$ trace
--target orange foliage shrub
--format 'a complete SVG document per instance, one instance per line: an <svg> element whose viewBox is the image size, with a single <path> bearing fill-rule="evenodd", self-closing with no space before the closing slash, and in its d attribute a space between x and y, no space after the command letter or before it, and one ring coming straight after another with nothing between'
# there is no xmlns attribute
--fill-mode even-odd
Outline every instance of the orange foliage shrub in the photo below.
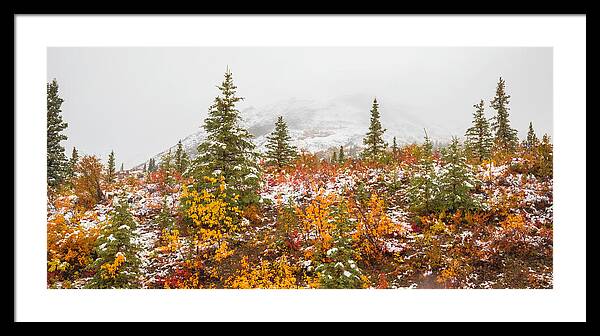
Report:
<svg viewBox="0 0 600 336"><path fill-rule="evenodd" d="M124 183L129 186L136 188L138 188L142 185L142 181L135 176L133 175L129 175L124 179Z"/></svg>
<svg viewBox="0 0 600 336"><path fill-rule="evenodd" d="M87 229L80 225L81 219L85 218L82 213L78 213L68 222L63 215L59 214L50 218L47 223L47 250L48 272L48 282L69 279L73 280L73 277L79 275L92 261L92 254L94 250L96 239L99 234L99 230L95 227Z"/></svg>
<svg viewBox="0 0 600 336"><path fill-rule="evenodd" d="M386 251L383 238L395 232L401 233L401 227L395 226L387 214L384 200L373 193L365 206L360 202L351 201L350 206L351 212L356 219L356 230L352 237L356 247L363 259L372 260L380 260Z"/></svg>
<svg viewBox="0 0 600 336"><path fill-rule="evenodd" d="M399 148L398 152L397 157L399 161L405 164L412 165L416 164L418 161L419 154L420 148L421 147L416 144L409 144L411 145L404 146L400 148Z"/></svg>
<svg viewBox="0 0 600 336"><path fill-rule="evenodd" d="M332 207L337 198L333 194L325 195L321 191L309 204L304 210L297 207L296 211L302 225L305 238L305 240L310 240L310 234L314 232L317 236L313 238L316 240L319 251L324 251L328 249L332 246L332 231L335 227L332 211Z"/></svg>
<svg viewBox="0 0 600 336"><path fill-rule="evenodd" d="M146 177L146 182L149 183L156 184L159 192L163 195L165 195L177 192L180 184L187 185L191 183L191 178L183 178L179 172L169 170L160 169L148 173Z"/></svg>
<svg viewBox="0 0 600 336"><path fill-rule="evenodd" d="M498 217L507 217L513 210L520 207L520 203L523 199L524 195L523 191L520 191L512 193L506 188L502 187L495 188L496 196L494 197L492 196L493 194L489 196L490 202L489 201L490 209L489 213Z"/></svg>
<svg viewBox="0 0 600 336"><path fill-rule="evenodd" d="M518 214L511 214L506 217L506 219L501 222L500 221L500 226L505 230L514 230L521 231L525 229L525 221L522 215Z"/></svg>
<svg viewBox="0 0 600 336"><path fill-rule="evenodd" d="M94 156L83 156L76 166L76 171L77 175L74 179L74 192L78 199L78 204L88 209L92 208L94 205L104 201L105 199L101 186L101 182L104 176L103 167L99 159Z"/></svg>
<svg viewBox="0 0 600 336"><path fill-rule="evenodd" d="M248 219L251 223L255 224L259 224L261 220L262 217L261 210L256 204L252 204L243 209L242 213L242 217Z"/></svg>

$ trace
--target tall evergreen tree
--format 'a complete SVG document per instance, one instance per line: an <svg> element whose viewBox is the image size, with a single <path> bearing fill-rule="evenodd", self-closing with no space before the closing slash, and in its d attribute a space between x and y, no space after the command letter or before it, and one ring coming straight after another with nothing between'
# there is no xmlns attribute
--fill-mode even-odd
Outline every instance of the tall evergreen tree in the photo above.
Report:
<svg viewBox="0 0 600 336"><path fill-rule="evenodd" d="M190 160L188 155L187 152L184 151L182 155L182 174L184 174L187 170L190 165Z"/></svg>
<svg viewBox="0 0 600 336"><path fill-rule="evenodd" d="M298 157L297 149L290 144L291 138L289 135L288 128L282 116L279 116L275 124L275 128L271 134L267 138L267 142L266 146L267 150L266 155L266 164L276 166L281 169L281 168L290 164Z"/></svg>
<svg viewBox="0 0 600 336"><path fill-rule="evenodd" d="M339 164L340 163L344 163L345 161L346 160L343 146L340 146L338 157Z"/></svg>
<svg viewBox="0 0 600 336"><path fill-rule="evenodd" d="M369 130L366 136L363 140L363 144L366 146L362 154L363 158L369 160L380 160L387 146L383 139L383 135L386 130L382 126L380 120L379 105L375 97L372 105Z"/></svg>
<svg viewBox="0 0 600 336"><path fill-rule="evenodd" d="M239 205L245 205L257 202L260 198L257 192L259 185L258 154L251 140L253 136L242 126L240 113L235 104L244 98L236 96L236 87L233 82L232 73L227 69L224 80L218 88L221 94L215 98L214 103L210 107L203 126L207 134L206 138L198 147L198 155L195 159L189 173L195 177L197 181L202 181L202 176L223 176L227 185L236 188L231 190L234 194L239 196Z"/></svg>
<svg viewBox="0 0 600 336"><path fill-rule="evenodd" d="M181 140L179 140L177 144L177 145L174 157L175 169L179 171L179 166L181 162L183 153L183 146L181 142Z"/></svg>
<svg viewBox="0 0 600 336"><path fill-rule="evenodd" d="M115 181L115 158L114 151L110 151L112 152L109 154L107 170L106 177L107 182L110 183L114 183Z"/></svg>
<svg viewBox="0 0 600 336"><path fill-rule="evenodd" d="M181 174L183 174L187 168L189 164L189 160L187 155L180 140L179 140L175 154L175 159L174 157L175 165L175 169Z"/></svg>
<svg viewBox="0 0 600 336"><path fill-rule="evenodd" d="M510 127L509 114L509 107L508 107L510 95L507 94L505 90L505 81L500 77L499 81L497 85L496 94L491 103L492 108L497 112L492 123L492 128L495 133L494 144L497 150L504 153L508 153L514 150L518 142L517 131Z"/></svg>
<svg viewBox="0 0 600 336"><path fill-rule="evenodd" d="M157 217L156 218L155 222L158 223L160 228L165 229L169 229L169 230L174 228L174 221L170 210L168 205L167 204L166 196L164 196L163 199L161 207L161 211Z"/></svg>
<svg viewBox="0 0 600 336"><path fill-rule="evenodd" d="M125 199L119 201L116 196L113 200L116 205L114 210L110 215L107 224L103 229L103 234L98 238L96 250L98 257L92 265L97 271L88 285L89 288L140 288L139 275L139 268L140 262L137 255L139 248L135 243L135 235L136 223Z"/></svg>
<svg viewBox="0 0 600 336"><path fill-rule="evenodd" d="M536 135L532 125L532 122L530 122L527 137L525 143L525 147L530 150L532 150L537 146L539 141Z"/></svg>
<svg viewBox="0 0 600 336"><path fill-rule="evenodd" d="M553 177L553 146L550 141L550 137L546 134L544 134L541 141L537 147L537 175L543 177Z"/></svg>
<svg viewBox="0 0 600 336"><path fill-rule="evenodd" d="M435 169L433 157L433 146L426 132L424 144L420 148L418 156L418 163L414 168L408 190L408 194L411 210L418 213L427 213L437 209L439 192L438 178Z"/></svg>
<svg viewBox="0 0 600 336"><path fill-rule="evenodd" d="M147 172L147 165L148 164L144 163L143 168L143 172Z"/></svg>
<svg viewBox="0 0 600 336"><path fill-rule="evenodd" d="M159 168L162 170L167 172L172 170L173 166L173 156L170 148L167 153L166 153L161 156L161 160L159 164Z"/></svg>
<svg viewBox="0 0 600 336"><path fill-rule="evenodd" d="M480 103L473 105L474 109L472 125L466 132L466 151L472 156L477 158L480 163L484 160L490 158L493 141L489 123L484 114L484 101L480 99Z"/></svg>
<svg viewBox="0 0 600 336"><path fill-rule="evenodd" d="M334 164L338 163L337 152L335 149L332 154L331 160L329 161Z"/></svg>
<svg viewBox="0 0 600 336"><path fill-rule="evenodd" d="M392 153L395 158L398 152L398 149L395 135L393 138L392 149Z"/></svg>
<svg viewBox="0 0 600 336"><path fill-rule="evenodd" d="M47 185L54 188L64 181L67 173L67 160L64 147L59 143L68 137L61 133L68 127L68 123L62 121L61 106L64 100L58 96L59 87L57 82L54 78L51 83L47 83Z"/></svg>
<svg viewBox="0 0 600 336"><path fill-rule="evenodd" d="M120 169L121 172L125 171L124 170L124 165L122 162Z"/></svg>
<svg viewBox="0 0 600 336"><path fill-rule="evenodd" d="M440 178L440 200L444 209L455 211L460 209L465 210L469 210L475 208L476 203L471 194L471 190L475 187L476 181L475 176L466 162L466 158L463 150L457 138L455 136L450 145L444 149L443 158L445 163Z"/></svg>
<svg viewBox="0 0 600 336"><path fill-rule="evenodd" d="M156 171L157 167L156 166L155 160L154 158L150 158L148 164L148 172L152 172Z"/></svg>
<svg viewBox="0 0 600 336"><path fill-rule="evenodd" d="M68 166L68 177L70 178L74 177L77 165L79 158L78 152L76 148L74 146L73 148L71 158L69 159Z"/></svg>

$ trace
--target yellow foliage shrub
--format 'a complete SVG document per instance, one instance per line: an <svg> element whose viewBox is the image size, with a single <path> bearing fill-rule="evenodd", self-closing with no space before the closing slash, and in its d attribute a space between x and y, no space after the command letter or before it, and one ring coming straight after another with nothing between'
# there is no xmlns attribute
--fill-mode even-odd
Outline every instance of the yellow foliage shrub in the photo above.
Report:
<svg viewBox="0 0 600 336"><path fill-rule="evenodd" d="M161 241L162 241L166 251L175 252L179 249L180 245L179 238L179 230L175 229L170 230L172 229L165 228L162 232Z"/></svg>
<svg viewBox="0 0 600 336"><path fill-rule="evenodd" d="M52 275L52 278L64 279L76 274L81 271L92 262L92 255L99 232L98 227L85 228L80 223L82 219L94 219L95 215L87 215L81 212L75 214L68 220L61 214L54 215L47 220L47 250L48 272L58 272Z"/></svg>
<svg viewBox="0 0 600 336"><path fill-rule="evenodd" d="M510 214L500 224L503 229L508 230L516 229L517 230L523 230L525 227L525 221L522 215L518 214Z"/></svg>
<svg viewBox="0 0 600 336"><path fill-rule="evenodd" d="M319 242L322 250L326 250L332 247L332 231L335 227L335 224L332 212L332 207L337 198L333 194L323 195L322 189L314 200L313 199L303 212L300 208L296 208L296 211L303 228L305 235L309 234L311 232L317 232L317 239Z"/></svg>
<svg viewBox="0 0 600 336"><path fill-rule="evenodd" d="M363 235L373 237L382 237L391 233L395 228L391 220L385 211L385 205L384 200L380 198L375 194L373 193L368 203L368 207L366 212L361 211L355 207L354 209L358 219L356 237L362 236Z"/></svg>
<svg viewBox="0 0 600 336"><path fill-rule="evenodd" d="M264 260L255 267L251 267L246 256L241 259L241 269L233 276L226 281L226 285L231 288L243 289L256 288L282 289L287 288L297 288L295 273L298 269L291 265L284 255L279 260L272 263Z"/></svg>
<svg viewBox="0 0 600 336"><path fill-rule="evenodd" d="M366 210L360 204L351 202L351 213L356 219L356 231L351 235L355 246L359 254L360 259L370 258L375 260L381 258L385 250L384 244L382 238L394 232L401 232L401 228L393 223L386 212L384 199L379 198L374 192L366 205Z"/></svg>
<svg viewBox="0 0 600 336"><path fill-rule="evenodd" d="M200 193L195 189L189 190L187 186L183 186L181 196L181 200L185 210L185 215L192 220L196 227L203 228L215 229L221 232L229 232L237 230L236 222L241 214L241 210L234 205L237 200L238 196L229 197L225 191L226 187L223 177L217 187L212 190L203 189ZM215 178L204 177L210 181L216 182Z"/></svg>
<svg viewBox="0 0 600 336"><path fill-rule="evenodd" d="M112 279L116 277L117 276L119 267L125 263L125 256L120 252L118 252L115 257L115 259L111 264L110 262L106 263L101 266L101 269L106 270L106 272L102 274L102 278L105 279Z"/></svg>
<svg viewBox="0 0 600 336"><path fill-rule="evenodd" d="M229 257L234 254L234 250L233 249L229 249L228 242L224 242L216 249L214 259L218 262L219 262Z"/></svg>

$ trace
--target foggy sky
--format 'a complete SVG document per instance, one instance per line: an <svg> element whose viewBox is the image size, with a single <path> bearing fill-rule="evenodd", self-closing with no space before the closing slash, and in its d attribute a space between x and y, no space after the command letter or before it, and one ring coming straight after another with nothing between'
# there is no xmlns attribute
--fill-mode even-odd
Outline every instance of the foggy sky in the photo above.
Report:
<svg viewBox="0 0 600 336"><path fill-rule="evenodd" d="M62 142L68 156L75 145L82 154L95 154L105 162L111 150L115 151L118 170L122 162L127 169L142 162L199 129L213 100L219 93L215 86L221 83L227 66L231 69L239 95L246 99L237 106L241 109L251 106L258 107L293 98L325 101L347 95L377 96L381 104L380 113L385 114L385 103L399 105L427 121L445 126L462 136L471 123L473 105L484 99L487 117L494 115L489 103L493 96L499 75L505 79L510 100L511 126L517 129L522 140L526 135L528 124L531 120L539 137L544 133L552 134L552 48L529 48L513 47L503 48L473 47L469 48L347 47L324 48L320 47L206 47L156 48L55 47L47 49L47 80L56 78L59 84L59 95L65 100L62 106L63 118L69 125L65 132L69 139ZM371 101L365 101L365 113L369 113Z"/></svg>

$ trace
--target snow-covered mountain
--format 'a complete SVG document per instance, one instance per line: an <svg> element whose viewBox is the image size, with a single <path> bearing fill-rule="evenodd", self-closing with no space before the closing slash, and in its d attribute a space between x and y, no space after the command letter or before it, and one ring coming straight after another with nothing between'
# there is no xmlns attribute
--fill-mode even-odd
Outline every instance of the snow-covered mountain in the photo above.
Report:
<svg viewBox="0 0 600 336"><path fill-rule="evenodd" d="M273 129L277 117L281 115L286 122L294 145L309 152L318 153L342 146L349 152L360 149L362 145L362 140L368 130L372 100L350 96L346 96L325 102L293 98L269 105L259 107L251 106L241 110L243 124L255 137L254 141L259 151L264 152L268 136ZM424 128L433 142L445 142L450 140L453 131L423 120L402 107L380 104L381 123L386 130L383 138L391 144L392 138L396 136L398 144L419 143L424 140ZM202 142L206 135L204 129L200 127L197 132L188 136L181 141L188 154L193 158L197 155L197 145ZM168 148L154 157L158 164L160 157L169 150ZM174 153L175 145L171 149Z"/></svg>

